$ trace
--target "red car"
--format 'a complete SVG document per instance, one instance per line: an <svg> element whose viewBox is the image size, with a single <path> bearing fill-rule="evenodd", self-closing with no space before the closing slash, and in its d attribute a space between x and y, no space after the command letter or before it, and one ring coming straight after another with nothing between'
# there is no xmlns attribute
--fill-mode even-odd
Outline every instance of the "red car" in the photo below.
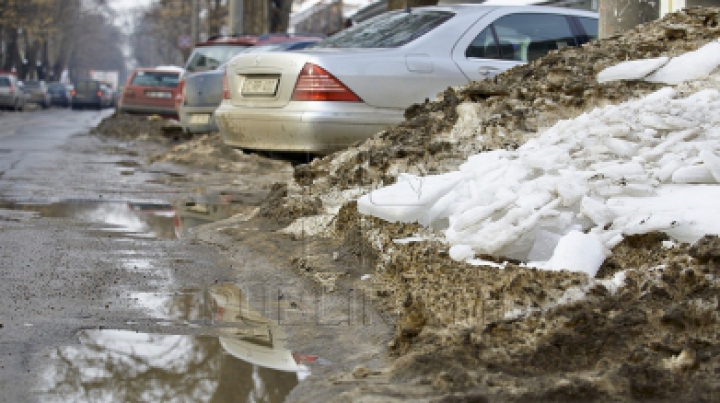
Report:
<svg viewBox="0 0 720 403"><path fill-rule="evenodd" d="M143 115L156 115L177 118L177 112L175 108L174 101L179 91L178 84L182 69L171 67L160 67L156 68L138 68L133 71L126 83L117 105L118 112Z"/></svg>

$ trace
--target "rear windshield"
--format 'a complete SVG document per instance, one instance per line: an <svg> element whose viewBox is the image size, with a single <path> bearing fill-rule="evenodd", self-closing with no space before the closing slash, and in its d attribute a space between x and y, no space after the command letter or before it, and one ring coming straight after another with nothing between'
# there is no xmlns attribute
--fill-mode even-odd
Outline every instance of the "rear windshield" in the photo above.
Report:
<svg viewBox="0 0 720 403"><path fill-rule="evenodd" d="M177 87L179 79L179 73L167 72L153 72L139 71L133 78L131 85L136 86L159 87Z"/></svg>
<svg viewBox="0 0 720 403"><path fill-rule="evenodd" d="M187 62L186 70L189 72L197 72L210 70L214 70L237 54L243 51L248 46L236 45L231 46L217 46L197 47Z"/></svg>
<svg viewBox="0 0 720 403"><path fill-rule="evenodd" d="M11 86L11 82L9 78L5 77L0 77L0 87L9 87Z"/></svg>
<svg viewBox="0 0 720 403"><path fill-rule="evenodd" d="M401 11L382 14L353 27L344 30L333 36L315 44L314 48L392 48L401 46L411 42L439 26L453 17L454 13L446 11L435 11L413 10L411 12Z"/></svg>
<svg viewBox="0 0 720 403"><path fill-rule="evenodd" d="M76 83L75 87L77 91L82 91L80 92L89 91L96 91L99 87L99 83L96 81L81 81L77 83Z"/></svg>

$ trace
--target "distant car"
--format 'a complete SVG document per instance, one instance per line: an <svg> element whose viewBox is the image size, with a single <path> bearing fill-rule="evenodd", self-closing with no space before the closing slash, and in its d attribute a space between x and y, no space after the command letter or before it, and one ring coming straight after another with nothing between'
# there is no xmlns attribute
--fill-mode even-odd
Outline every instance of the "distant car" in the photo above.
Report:
<svg viewBox="0 0 720 403"><path fill-rule="evenodd" d="M182 91L185 84L185 80L194 74L217 69L228 61L233 57L251 47L276 44L288 42L320 40L324 35L268 34L259 36L247 35L220 35L211 37L205 41L197 43L192 53L189 57L184 68L184 72L180 78L179 89L179 93L175 101L175 108L179 115L182 101Z"/></svg>
<svg viewBox="0 0 720 403"><path fill-rule="evenodd" d="M17 111L20 111L24 110L26 101L26 93L25 95L23 84L17 80L16 76L12 74L0 74L0 108L6 109L5 108Z"/></svg>
<svg viewBox="0 0 720 403"><path fill-rule="evenodd" d="M196 134L218 131L213 114L221 102L223 95L223 77L225 73L226 62L217 69L191 75L185 81L181 94L182 100L179 110L181 124L186 132ZM276 51L290 51L303 49L318 42L320 38L293 40L283 43L249 47L241 53L260 53Z"/></svg>
<svg viewBox="0 0 720 403"><path fill-rule="evenodd" d="M471 81L489 78L520 64L531 62L553 50L568 46L578 46L597 36L598 14L588 11L542 6L509 6L458 5L422 7L385 13L342 31L303 51L238 55L226 67L224 100L216 111L215 116L223 141L231 146L247 149L325 154L348 147L404 120L405 108L432 98L448 87L466 85Z"/></svg>
<svg viewBox="0 0 720 403"><path fill-rule="evenodd" d="M114 89L109 85L105 83L101 83L101 90L103 93L103 103L105 107L111 107L115 106L116 100L116 93Z"/></svg>
<svg viewBox="0 0 720 403"><path fill-rule="evenodd" d="M52 82L47 84L47 91L50 96L50 104L59 106L66 107L70 106L72 86L68 84L56 82Z"/></svg>
<svg viewBox="0 0 720 403"><path fill-rule="evenodd" d="M178 91L178 84L182 68L138 68L131 73L125 85L117 105L118 112L131 114L152 115L158 115L172 117L177 117L174 101Z"/></svg>
<svg viewBox="0 0 720 403"><path fill-rule="evenodd" d="M105 86L99 80L86 79L82 80L78 80L74 85L74 89L71 92L71 108L75 110L83 108L92 108L100 110L100 109L111 106Z"/></svg>
<svg viewBox="0 0 720 403"><path fill-rule="evenodd" d="M44 109L48 108L51 104L51 97L49 93L45 81L27 80L23 82L23 83L28 93L28 97L27 102L36 103Z"/></svg>

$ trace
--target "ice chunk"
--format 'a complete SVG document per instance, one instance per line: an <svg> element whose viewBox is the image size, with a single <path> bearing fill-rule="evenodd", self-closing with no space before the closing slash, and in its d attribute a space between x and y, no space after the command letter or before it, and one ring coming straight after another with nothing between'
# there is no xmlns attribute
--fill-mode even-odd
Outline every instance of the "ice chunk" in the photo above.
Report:
<svg viewBox="0 0 720 403"><path fill-rule="evenodd" d="M698 183L716 183L716 180L709 169L704 165L696 165L692 166L686 166L678 168L672 175L672 182L675 183L685 184Z"/></svg>
<svg viewBox="0 0 720 403"><path fill-rule="evenodd" d="M597 75L597 81L600 83L623 80L639 80L647 76L668 63L670 59L667 57L660 57L656 58L637 60L622 62L616 65L606 68Z"/></svg>
<svg viewBox="0 0 720 403"><path fill-rule="evenodd" d="M426 210L430 207L466 176L459 172L454 172L448 174L429 176L421 178L413 175L405 174L400 176L396 184L376 190L367 195L361 197L358 201L358 209L360 213L373 215L391 222L420 222L426 225L427 217Z"/></svg>
<svg viewBox="0 0 720 403"><path fill-rule="evenodd" d="M664 66L651 75L645 78L646 81L663 83L672 85L683 83L681 82L707 77L720 63L720 43L717 41L713 41L695 51L686 53L671 60Z"/></svg>
<svg viewBox="0 0 720 403"><path fill-rule="evenodd" d="M613 221L616 216L605 204L589 197L583 197L581 205L581 213L593 221L598 227L604 227Z"/></svg>
<svg viewBox="0 0 720 403"><path fill-rule="evenodd" d="M577 231L572 231L560 239L550 260L543 264L544 267L551 270L566 270L587 273L590 277L594 277L605 259L605 255L603 246L598 237L592 234L587 234Z"/></svg>
<svg viewBox="0 0 720 403"><path fill-rule="evenodd" d="M449 254L452 259L456 261L465 261L469 259L473 259L475 254L471 246L462 244L460 245L455 245L450 248Z"/></svg>
<svg viewBox="0 0 720 403"><path fill-rule="evenodd" d="M699 155L703 162L705 167L709 170L716 182L720 183L720 159L712 152L706 149L700 151Z"/></svg>

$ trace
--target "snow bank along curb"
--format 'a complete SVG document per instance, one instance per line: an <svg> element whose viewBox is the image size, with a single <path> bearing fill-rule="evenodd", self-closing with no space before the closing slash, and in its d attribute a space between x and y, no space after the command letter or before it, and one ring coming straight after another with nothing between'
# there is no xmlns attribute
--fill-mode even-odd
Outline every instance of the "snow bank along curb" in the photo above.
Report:
<svg viewBox="0 0 720 403"><path fill-rule="evenodd" d="M358 211L393 222L412 222L443 229L451 248L450 255L458 260L472 259L474 253L519 259L539 268L581 271L594 277L608 252L626 235L663 231L683 242L693 242L706 234L720 234L720 215L711 200L720 194L720 158L716 155L720 150L720 92L714 88L683 97L671 88L665 88L641 99L596 109L575 119L560 122L537 138L530 140L515 151L496 150L470 156L457 172L424 177L402 174L396 184L374 191L358 200ZM720 43L713 42L696 51L678 57L650 76L672 83L701 78L720 64ZM699 68L676 69L674 60L690 63Z"/></svg>

